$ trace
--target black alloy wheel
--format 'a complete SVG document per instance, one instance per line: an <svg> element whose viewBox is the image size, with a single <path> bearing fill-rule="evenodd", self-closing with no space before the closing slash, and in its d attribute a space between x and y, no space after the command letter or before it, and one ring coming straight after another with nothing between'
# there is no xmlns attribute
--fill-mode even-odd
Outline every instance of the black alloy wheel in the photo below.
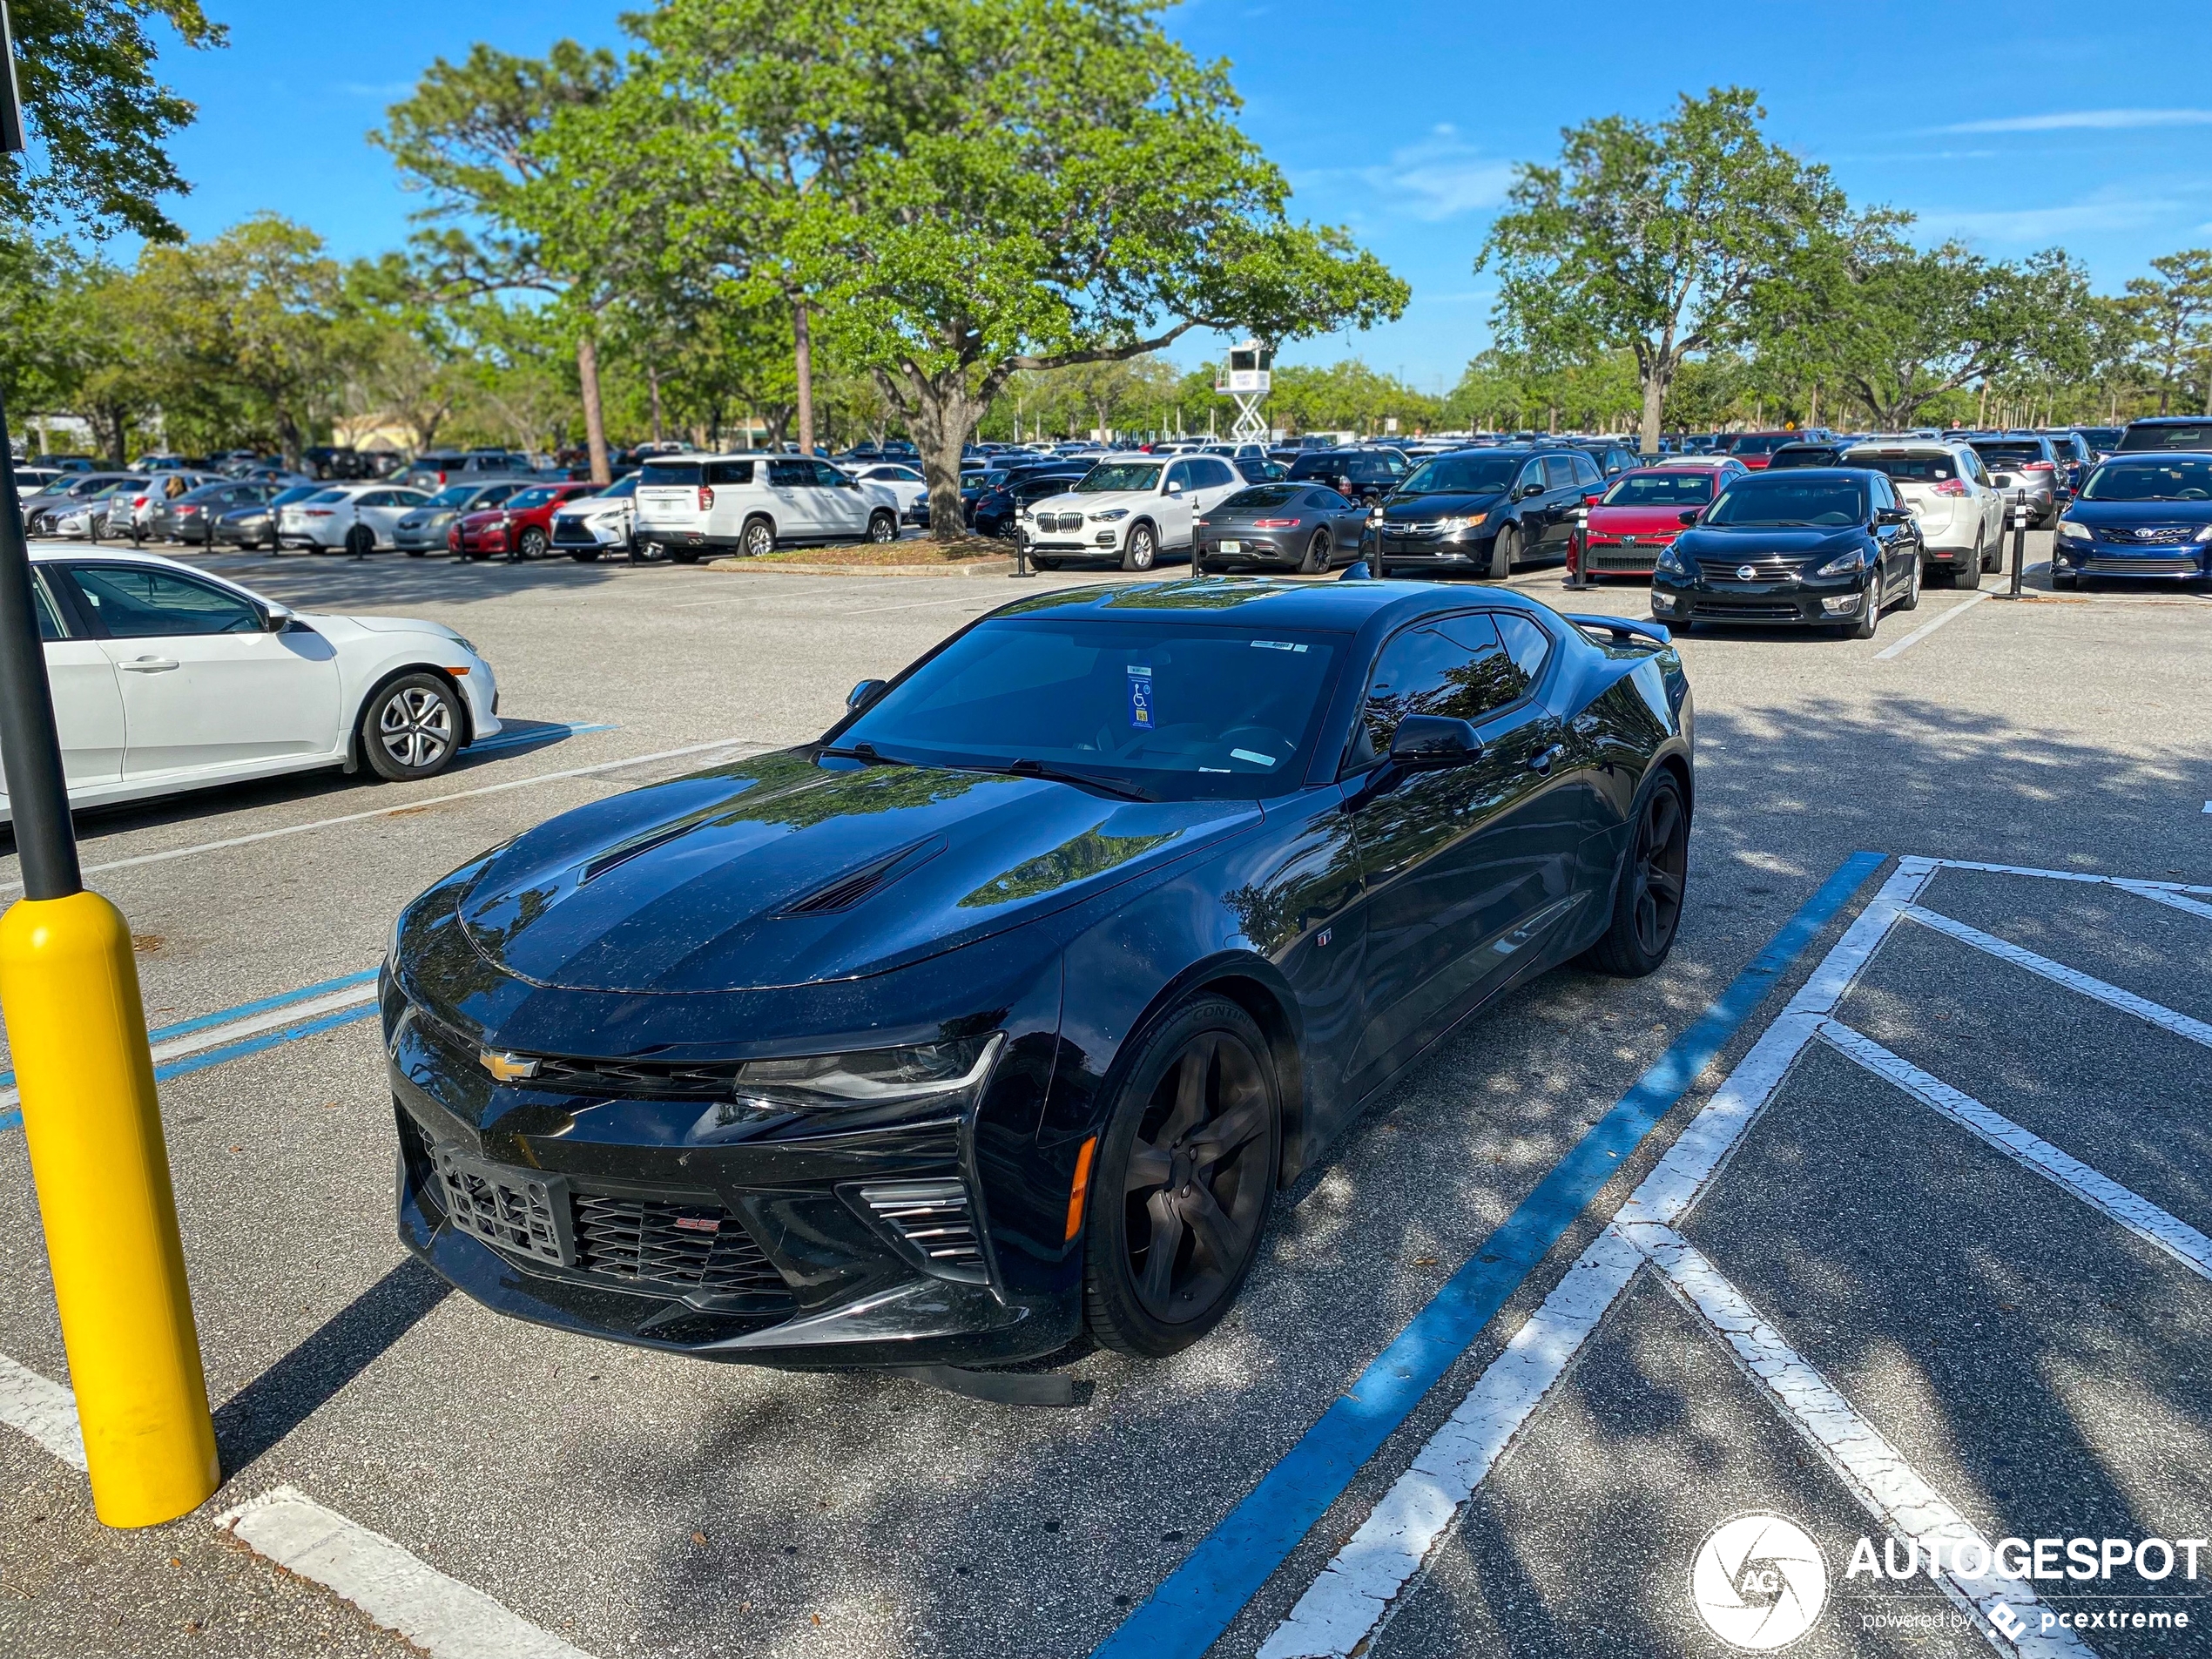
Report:
<svg viewBox="0 0 2212 1659"><path fill-rule="evenodd" d="M1521 533L1515 526L1509 524L1500 529L1494 538L1488 577L1491 580L1504 581L1510 577L1514 563L1520 556Z"/></svg>
<svg viewBox="0 0 2212 1659"><path fill-rule="evenodd" d="M1301 574L1312 576L1325 573L1330 568L1332 560L1331 537L1325 528L1315 531L1298 569Z"/></svg>
<svg viewBox="0 0 2212 1659"><path fill-rule="evenodd" d="M1096 1339L1118 1352L1154 1358L1175 1352L1197 1340L1227 1313L1251 1267L1272 1205L1281 1143L1280 1094L1266 1040L1247 1011L1231 1001L1199 993L1143 1036L1106 1122L1088 1204L1085 1273L1087 1315Z"/></svg>
<svg viewBox="0 0 2212 1659"><path fill-rule="evenodd" d="M1621 977L1641 977L1653 972L1666 961L1677 931L1686 894L1689 813L1678 782L1671 772L1660 772L1637 815L1634 840L1616 881L1613 914L1606 934L1586 954L1584 961L1597 971Z"/></svg>
<svg viewBox="0 0 2212 1659"><path fill-rule="evenodd" d="M1149 524L1138 524L1129 532L1122 560L1122 569L1132 571L1145 571L1152 569L1157 559L1157 545L1154 532Z"/></svg>

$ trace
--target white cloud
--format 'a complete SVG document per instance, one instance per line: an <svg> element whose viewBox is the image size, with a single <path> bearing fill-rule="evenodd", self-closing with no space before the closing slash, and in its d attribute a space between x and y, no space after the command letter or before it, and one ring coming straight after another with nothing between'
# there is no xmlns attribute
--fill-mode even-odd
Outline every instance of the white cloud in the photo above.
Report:
<svg viewBox="0 0 2212 1659"><path fill-rule="evenodd" d="M1512 164L1486 157L1460 138L1453 126L1440 124L1419 142L1394 150L1386 164L1363 167L1315 170L1305 173L1299 182L1336 188L1356 186L1365 204L1433 223L1501 204L1513 179Z"/></svg>
<svg viewBox="0 0 2212 1659"><path fill-rule="evenodd" d="M2042 244L2051 239L2085 233L2134 229L2151 225L2182 209L2182 204L2168 199L2096 197L2074 203L2025 209L1919 210L1913 229L1925 235L1961 237L2002 244Z"/></svg>
<svg viewBox="0 0 2212 1659"><path fill-rule="evenodd" d="M2114 109L2110 110L2064 111L1970 121L1929 130L1946 133L1984 133L2090 130L2112 131L2167 127L2212 125L2212 109Z"/></svg>
<svg viewBox="0 0 2212 1659"><path fill-rule="evenodd" d="M381 84L341 83L337 90L347 95L364 98L396 98L407 96L415 91L415 83L409 81L399 81Z"/></svg>

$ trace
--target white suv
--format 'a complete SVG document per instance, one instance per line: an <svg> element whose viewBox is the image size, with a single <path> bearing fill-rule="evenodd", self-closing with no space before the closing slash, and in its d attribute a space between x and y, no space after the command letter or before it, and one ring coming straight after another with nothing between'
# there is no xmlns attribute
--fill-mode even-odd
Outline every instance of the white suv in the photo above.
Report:
<svg viewBox="0 0 2212 1659"><path fill-rule="evenodd" d="M641 469L635 500L634 536L639 551L650 558L664 550L676 563L694 563L705 554L721 550L757 557L783 544L806 543L894 542L900 536L898 499L887 486L855 480L826 461L800 455L748 455L654 457Z"/></svg>
<svg viewBox="0 0 2212 1659"><path fill-rule="evenodd" d="M2005 491L1995 486L1978 452L1967 443L1938 440L1878 439L1852 446L1837 462L1839 466L1877 469L1887 474L1903 502L1913 512L1923 541L1923 576L1943 576L1957 587L1979 588L1983 574L2000 569L2007 510Z"/></svg>
<svg viewBox="0 0 2212 1659"><path fill-rule="evenodd" d="M1037 569L1049 570L1075 558L1114 558L1124 570L1150 570L1163 552L1188 552L1193 542L1195 518L1247 486L1226 461L1213 455L1160 455L1138 452L1108 455L1069 491L1042 498L1022 511L1018 529Z"/></svg>

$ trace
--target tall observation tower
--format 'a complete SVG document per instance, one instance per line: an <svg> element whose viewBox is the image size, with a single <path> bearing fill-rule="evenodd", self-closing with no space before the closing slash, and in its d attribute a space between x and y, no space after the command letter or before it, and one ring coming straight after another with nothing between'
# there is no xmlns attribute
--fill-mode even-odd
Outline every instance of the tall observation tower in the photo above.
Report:
<svg viewBox="0 0 2212 1659"><path fill-rule="evenodd" d="M1256 340L1249 340L1231 348L1225 370L1217 372L1216 392L1230 396L1238 408L1231 436L1242 442L1264 440L1268 428L1258 409L1271 391L1273 348Z"/></svg>

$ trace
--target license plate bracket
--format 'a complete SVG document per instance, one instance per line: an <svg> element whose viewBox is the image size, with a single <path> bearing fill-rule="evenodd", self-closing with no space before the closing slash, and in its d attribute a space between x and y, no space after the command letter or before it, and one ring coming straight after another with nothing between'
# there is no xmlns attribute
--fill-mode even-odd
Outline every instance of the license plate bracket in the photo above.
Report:
<svg viewBox="0 0 2212 1659"><path fill-rule="evenodd" d="M563 1177L545 1171L502 1165L471 1156L448 1145L435 1150L438 1198L449 1224L509 1254L551 1264L573 1267L577 1261L568 1184Z"/></svg>

